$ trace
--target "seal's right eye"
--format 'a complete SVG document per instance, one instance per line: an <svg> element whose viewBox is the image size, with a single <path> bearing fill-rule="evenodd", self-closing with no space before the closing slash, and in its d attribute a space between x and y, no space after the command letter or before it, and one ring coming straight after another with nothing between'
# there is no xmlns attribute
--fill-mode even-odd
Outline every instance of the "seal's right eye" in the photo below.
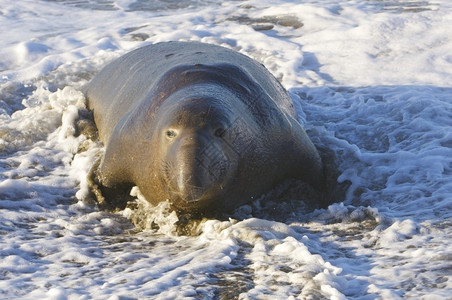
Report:
<svg viewBox="0 0 452 300"><path fill-rule="evenodd" d="M170 130L172 129L166 131L166 136L168 139L172 139L176 137L177 136L177 132L174 130Z"/></svg>

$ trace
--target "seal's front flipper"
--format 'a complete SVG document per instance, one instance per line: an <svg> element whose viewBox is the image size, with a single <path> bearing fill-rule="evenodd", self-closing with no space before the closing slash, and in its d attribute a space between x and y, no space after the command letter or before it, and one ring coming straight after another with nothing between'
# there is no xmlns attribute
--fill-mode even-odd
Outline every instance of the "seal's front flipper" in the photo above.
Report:
<svg viewBox="0 0 452 300"><path fill-rule="evenodd" d="M325 147L320 147L319 152L321 156L323 164L324 187L321 200L320 198L320 208L326 208L330 205L334 203L342 202L346 200L346 195L347 191L351 184L351 182L347 180L343 182L339 182L338 179L341 173L339 170L338 163L336 156L333 150Z"/></svg>
<svg viewBox="0 0 452 300"><path fill-rule="evenodd" d="M104 186L101 182L99 174L99 167L102 159L100 156L93 165L88 175L88 181L89 189L95 200L101 208L112 210L120 210L124 209L129 201L133 200L133 198L130 194L131 185L121 184L117 184L111 187Z"/></svg>

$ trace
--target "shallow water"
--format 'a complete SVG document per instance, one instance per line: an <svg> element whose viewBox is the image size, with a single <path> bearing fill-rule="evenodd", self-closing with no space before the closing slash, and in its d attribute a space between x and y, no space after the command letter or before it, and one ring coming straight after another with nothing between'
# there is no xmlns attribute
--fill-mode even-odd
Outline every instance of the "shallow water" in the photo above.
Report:
<svg viewBox="0 0 452 300"><path fill-rule="evenodd" d="M1 299L172 299L176 298L305 299L450 299L451 290L452 158L452 42L449 31L452 20L452 5L447 1L270 1L223 1L220 5L213 1L7 1L0 8L1 35L0 64L0 291ZM146 44L170 40L194 40L222 45L244 53L264 64L290 92L307 132L318 147L328 149L335 154L340 182L352 182L343 202L313 211L295 194L281 189L237 210L227 218L203 220L191 224L190 235L178 236L178 218L163 204L156 208L150 207L135 189L136 205L116 213L100 210L88 198L86 174L103 147L77 132L74 123L86 102L80 90L108 62L128 51Z"/></svg>

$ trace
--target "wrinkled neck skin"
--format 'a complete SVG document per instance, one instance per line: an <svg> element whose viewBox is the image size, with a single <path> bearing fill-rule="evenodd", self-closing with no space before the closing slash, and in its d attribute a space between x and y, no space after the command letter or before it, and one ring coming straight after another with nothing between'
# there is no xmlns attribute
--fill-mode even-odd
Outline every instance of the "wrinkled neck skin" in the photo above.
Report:
<svg viewBox="0 0 452 300"><path fill-rule="evenodd" d="M246 173L244 167L249 157L248 151L251 141L256 146L257 137L250 139L250 134L254 134L253 130L259 133L259 128L248 115L246 107L232 92L216 84L199 84L186 87L169 96L158 110L158 123L154 125L154 135L151 140L156 141L155 154L158 158L155 165L150 167L151 178L156 181L152 184L142 184L150 189L142 191L147 199L153 203L157 203L167 198L177 209L188 211L193 209L200 210L211 206L228 207L227 197L234 196L235 182L241 180L241 176Z"/></svg>

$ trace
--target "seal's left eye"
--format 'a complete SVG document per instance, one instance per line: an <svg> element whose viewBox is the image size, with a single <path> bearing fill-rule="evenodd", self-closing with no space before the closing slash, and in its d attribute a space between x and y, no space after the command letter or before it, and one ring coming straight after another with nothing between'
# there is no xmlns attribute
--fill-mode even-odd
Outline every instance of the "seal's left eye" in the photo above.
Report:
<svg viewBox="0 0 452 300"><path fill-rule="evenodd" d="M216 129L214 133L215 135L215 136L219 137L223 137L225 135L226 131L224 128L220 128Z"/></svg>
<svg viewBox="0 0 452 300"><path fill-rule="evenodd" d="M172 139L176 137L177 135L177 134L175 130L167 130L166 133L166 137L170 139Z"/></svg>

